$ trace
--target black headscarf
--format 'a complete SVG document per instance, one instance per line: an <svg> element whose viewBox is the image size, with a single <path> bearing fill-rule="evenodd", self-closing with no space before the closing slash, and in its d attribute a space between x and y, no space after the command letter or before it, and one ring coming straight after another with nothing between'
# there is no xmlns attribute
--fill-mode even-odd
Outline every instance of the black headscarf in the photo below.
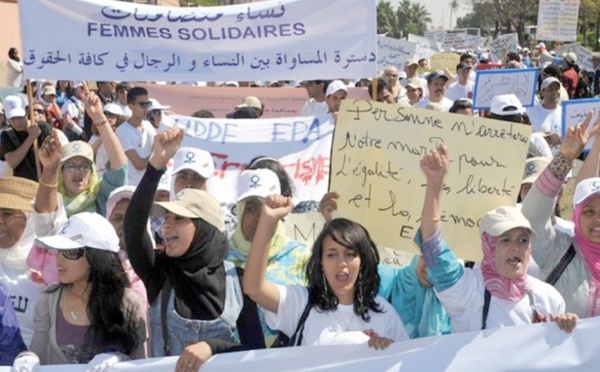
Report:
<svg viewBox="0 0 600 372"><path fill-rule="evenodd" d="M229 246L226 235L212 225L201 219L194 220L196 231L192 242L188 251L178 258L169 258L168 273L169 280L175 292L175 306L178 314L186 319L211 320L221 315L224 309L226 290L226 281L225 270L223 262L228 253Z"/></svg>

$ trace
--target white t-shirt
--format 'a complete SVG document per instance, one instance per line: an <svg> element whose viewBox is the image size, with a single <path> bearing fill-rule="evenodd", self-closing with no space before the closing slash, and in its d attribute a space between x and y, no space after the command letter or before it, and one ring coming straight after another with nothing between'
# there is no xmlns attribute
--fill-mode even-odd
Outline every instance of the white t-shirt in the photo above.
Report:
<svg viewBox="0 0 600 372"><path fill-rule="evenodd" d="M119 101L116 101L112 103L114 103L120 107L123 111L123 116L125 120L129 120L131 118L132 114L131 110L128 106L126 103L126 105L122 105Z"/></svg>
<svg viewBox="0 0 600 372"><path fill-rule="evenodd" d="M135 127L128 122L125 122L118 126L115 132L125 152L133 149L141 159L148 159L152 152L153 139L156 134L154 127L149 122L144 120L140 128ZM141 170L137 170L132 163L128 159L128 175L129 185L136 186L138 185L146 169Z"/></svg>
<svg viewBox="0 0 600 372"><path fill-rule="evenodd" d="M454 101L451 100L443 96L441 101L437 103L443 107L446 112L450 111L449 110L452 106L454 102ZM424 98L420 100L420 101L416 103L415 107L424 109L430 103L430 99L428 98Z"/></svg>
<svg viewBox="0 0 600 372"><path fill-rule="evenodd" d="M383 313L368 312L371 317L369 322L363 321L361 317L355 314L353 310L353 305L338 305L335 311L320 312L312 308L305 322L301 346L322 345L339 345L360 344L368 342L369 338L366 333L375 333L379 336L389 338L397 342L409 339L403 324L393 307L378 295L375 300L383 308ZM265 319L270 328L279 330L291 337L296 329L299 320L308 302L308 288L299 285L279 286L280 300L277 314L265 310Z"/></svg>
<svg viewBox="0 0 600 372"><path fill-rule="evenodd" d="M556 109L552 110L545 109L541 104L526 109L526 111L531 122L532 132L544 132L553 131L558 133L562 133L562 108L559 104Z"/></svg>
<svg viewBox="0 0 600 372"><path fill-rule="evenodd" d="M300 112L300 116L317 116L326 114L328 111L328 107L326 101L321 102L317 102L314 98L309 98L305 103Z"/></svg>
<svg viewBox="0 0 600 372"><path fill-rule="evenodd" d="M481 270L464 270L464 274L455 285L441 292L436 292L438 298L450 316L452 333L475 331L481 330L484 301L485 284ZM487 320L487 329L517 325L532 324L533 312L527 295L517 302L501 299L492 295ZM554 287L529 275L529 280L532 286L534 304L539 314L547 318L549 313L556 315L565 313L565 301Z"/></svg>
<svg viewBox="0 0 600 372"><path fill-rule="evenodd" d="M9 87L19 87L23 86L23 64L20 60L19 62L10 59L7 61L6 84Z"/></svg>
<svg viewBox="0 0 600 372"><path fill-rule="evenodd" d="M63 115L69 114L77 123L79 127L83 128L84 124L84 119L85 111L84 103L76 97L73 96L67 100L63 105L61 111Z"/></svg>
<svg viewBox="0 0 600 372"><path fill-rule="evenodd" d="M445 95L449 100L455 101L462 98L462 99L467 98L472 99L472 95L474 88L474 81L468 80L466 85L462 85L458 82L452 83L446 90Z"/></svg>
<svg viewBox="0 0 600 372"><path fill-rule="evenodd" d="M545 138L543 136L541 132L535 132L537 133L532 133L530 137L531 142L535 147L539 153L540 154L535 156L542 156L550 158L554 157L551 150L549 145Z"/></svg>

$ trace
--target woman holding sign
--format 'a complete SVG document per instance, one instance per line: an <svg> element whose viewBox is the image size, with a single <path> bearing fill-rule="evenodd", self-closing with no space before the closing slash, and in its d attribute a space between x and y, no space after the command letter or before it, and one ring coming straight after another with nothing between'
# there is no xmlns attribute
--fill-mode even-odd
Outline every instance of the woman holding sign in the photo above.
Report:
<svg viewBox="0 0 600 372"><path fill-rule="evenodd" d="M392 307L381 297L377 295L380 278L377 272L379 258L375 246L368 233L361 225L346 219L334 219L326 224L316 240L306 271L308 285L277 285L265 278L268 261L270 244L280 220L293 210L292 198L279 195L271 195L262 200L260 217L252 243L243 280L244 291L258 304L265 308L267 324L291 337L299 345L331 345L368 343L371 348L386 349L392 342L409 339L404 326Z"/></svg>
<svg viewBox="0 0 600 372"><path fill-rule="evenodd" d="M589 113L582 124L568 129L567 137L579 137L579 143L562 143L560 153L545 169L532 186L523 203L522 212L530 221L537 236L532 253L541 270L547 277L546 281L554 286L564 296L567 310L575 313L582 318L596 316L600 314L600 193L599 165L600 161L600 119L596 120L592 130L586 133L592 117ZM572 219L574 224L574 238L567 233L556 230L552 226L551 217L554 211L555 199L561 189L572 166L573 160L579 156L588 140L592 135L595 140L579 174L573 201L574 211Z"/></svg>
<svg viewBox="0 0 600 372"><path fill-rule="evenodd" d="M420 230L414 239L421 249L429 274L428 278L435 288L439 299L450 316L452 332L464 332L482 329L544 322L548 320L557 322L558 326L567 332L572 332L579 318L574 314L564 314L565 304L561 296L552 286L527 275L531 249L531 241L535 235L529 222L516 207L501 207L486 213L480 223L482 246L484 256L480 271L464 270L454 254L442 239L440 216L441 212L440 202L442 188L449 165L449 158L446 146L442 144L439 148L426 155L421 161L421 168L425 174L427 182L425 200L422 212ZM567 138L568 144L572 144L575 140Z"/></svg>

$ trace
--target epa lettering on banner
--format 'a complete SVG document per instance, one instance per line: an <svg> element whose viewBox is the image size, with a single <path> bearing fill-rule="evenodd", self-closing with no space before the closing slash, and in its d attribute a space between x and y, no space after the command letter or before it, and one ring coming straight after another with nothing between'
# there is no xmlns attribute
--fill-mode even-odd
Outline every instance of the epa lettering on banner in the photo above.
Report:
<svg viewBox="0 0 600 372"><path fill-rule="evenodd" d="M582 122L590 111L593 115L591 123L594 123L600 114L600 98L592 98L590 99L580 99L565 101L562 102L562 137L564 137L568 128L573 127ZM591 137L585 149L590 149L595 139ZM592 125L589 125L588 132L592 129Z"/></svg>
<svg viewBox="0 0 600 372"><path fill-rule="evenodd" d="M165 7L131 2L79 0L30 0L18 2L24 53L22 57L25 77L45 79L113 81L229 81L318 79L370 77L376 75L376 6L373 0L330 0L324 7L322 0L307 0L269 1L227 6L201 7ZM342 9L352 9L353 17L339 16ZM68 42L56 44L56 40L63 39L68 34Z"/></svg>
<svg viewBox="0 0 600 372"><path fill-rule="evenodd" d="M492 98L497 95L512 93L516 95L524 107L528 107L533 106L535 96L538 77L538 69L532 68L530 69L516 69L486 70L477 72L473 97L473 107L476 109L487 109L491 107Z"/></svg>
<svg viewBox="0 0 600 372"><path fill-rule="evenodd" d="M320 201L327 190L329 178L330 156L333 127L330 116L316 117L295 117L291 118L242 120L238 119L203 119L173 115L171 125L183 129L185 134L182 146L199 148L210 152L215 163L215 173L208 183L208 189L222 204L233 204L236 200L238 175L255 156L262 155L278 159L284 167L292 180L295 188L294 197L295 204L305 201Z"/></svg>
<svg viewBox="0 0 600 372"><path fill-rule="evenodd" d="M512 52L518 52L518 48L517 48L519 44L518 39L518 35L515 33L508 34L502 35L491 41L489 45L490 53L490 58L492 62L496 62L503 61L507 53Z"/></svg>
<svg viewBox="0 0 600 372"><path fill-rule="evenodd" d="M378 60L377 64L378 70L383 70L386 66L390 65L395 67L399 70L403 70L405 64L408 59L414 58L415 50L417 46L415 43L404 40L381 36L377 36L378 56Z"/></svg>
<svg viewBox="0 0 600 372"><path fill-rule="evenodd" d="M577 33L578 15L580 0L540 0L539 5L537 27L537 34L536 36L538 40L574 42L577 38Z"/></svg>
<svg viewBox="0 0 600 372"><path fill-rule="evenodd" d="M408 37L408 41L416 43L415 58L419 59L424 58L428 59L432 56L437 53L441 51L441 45L439 42L433 41L427 38L420 36L409 34Z"/></svg>
<svg viewBox="0 0 600 372"><path fill-rule="evenodd" d="M560 46L555 49L557 56L561 56L566 53L571 52L577 54L577 64L584 69L588 71L594 71L595 69L592 60L593 51L589 49L584 47L578 42L576 43L572 43L564 44Z"/></svg>
<svg viewBox="0 0 600 372"><path fill-rule="evenodd" d="M447 52L443 53L438 53L432 56L430 62L431 68L435 70L442 69L440 70L447 69L452 72L456 70L456 66L460 61L460 55L454 53Z"/></svg>
<svg viewBox="0 0 600 372"><path fill-rule="evenodd" d="M357 221L366 226L377 244L397 249L417 251L412 241L419 225L424 196L425 179L418 163L426 153L442 142L449 146L451 166L444 186L441 217L446 241L461 258L478 261L482 256L478 227L481 218L488 211L501 205L516 205L531 130L529 126L486 119L410 108L403 109L396 106L367 101L343 101L334 132L330 176L330 189L341 194L337 202L340 215Z"/></svg>

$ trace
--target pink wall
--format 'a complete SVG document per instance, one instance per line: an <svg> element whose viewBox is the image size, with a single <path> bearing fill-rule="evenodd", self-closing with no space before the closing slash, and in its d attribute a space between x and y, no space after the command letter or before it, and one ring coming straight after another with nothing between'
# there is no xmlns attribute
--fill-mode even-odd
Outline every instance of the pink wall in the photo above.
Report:
<svg viewBox="0 0 600 372"><path fill-rule="evenodd" d="M23 53L21 44L20 27L18 7L16 1L10 1L0 0L0 14L2 19L0 22L0 87L5 86L6 80L6 62L8 58L8 50L12 47L17 47L23 56Z"/></svg>

